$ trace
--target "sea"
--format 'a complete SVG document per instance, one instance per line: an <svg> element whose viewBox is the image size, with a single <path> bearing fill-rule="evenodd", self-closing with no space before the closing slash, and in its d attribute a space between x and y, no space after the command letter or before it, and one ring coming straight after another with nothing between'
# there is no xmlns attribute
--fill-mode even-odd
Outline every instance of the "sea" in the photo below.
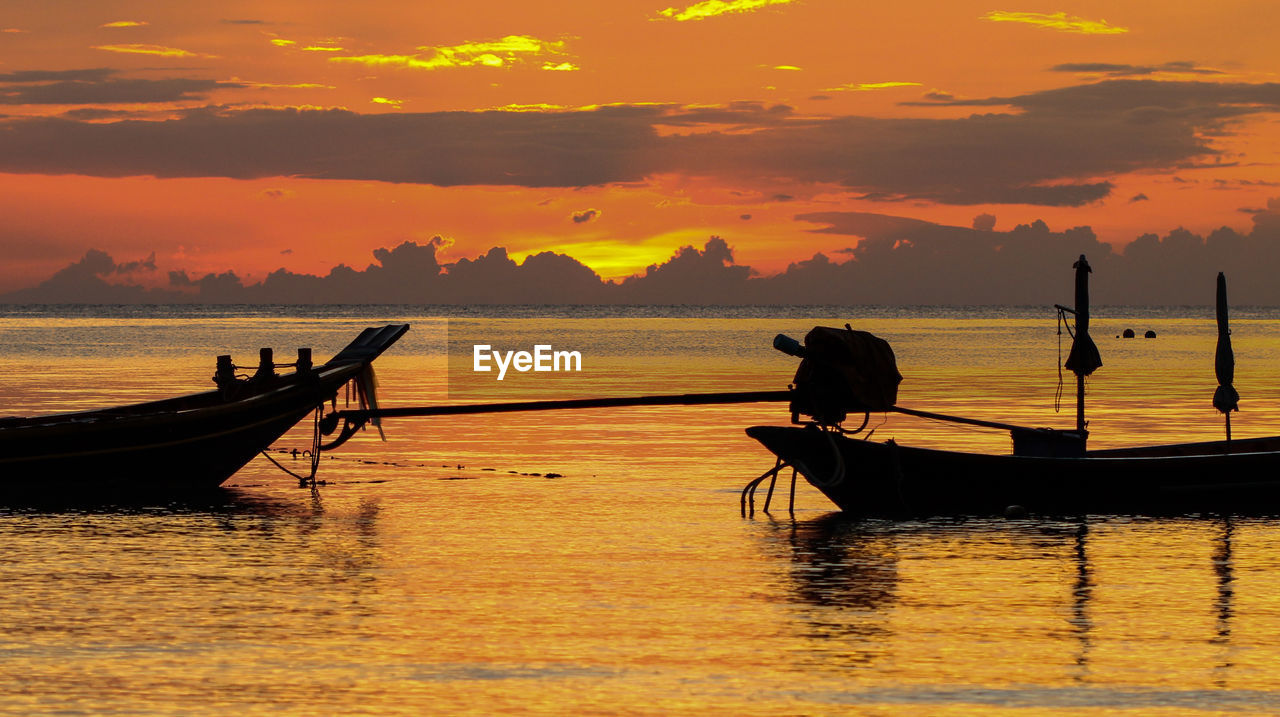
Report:
<svg viewBox="0 0 1280 717"><path fill-rule="evenodd" d="M774 462L742 429L790 420L784 404L621 408L386 420L322 457L315 489L258 457L211 497L0 505L0 715L418 714L737 715L1276 714L1280 700L1280 518L1200 514L1163 518L1104 515L851 521L801 479L790 511L786 475L768 513L742 514L740 491ZM382 407L787 388L798 360L772 349L773 336L847 324L889 340L903 375L898 403L911 408L1033 426L1075 426L1074 377L1058 370L1072 340L1051 307L792 307L0 306L0 417L84 410L209 390L217 354L252 373L262 346L286 363L304 346L322 363L365 327L408 322L411 330L375 364ZM1092 448L1221 439L1225 420L1212 406L1216 328L1212 307L1094 307L1091 329L1104 363L1086 384ZM1230 423L1235 438L1280 434L1280 308L1236 307L1231 316L1240 407ZM1008 433L872 413L869 439L983 452L1008 452ZM578 351L581 371L474 371L477 344L502 352ZM282 466L305 473L313 423L307 419L269 449Z"/></svg>

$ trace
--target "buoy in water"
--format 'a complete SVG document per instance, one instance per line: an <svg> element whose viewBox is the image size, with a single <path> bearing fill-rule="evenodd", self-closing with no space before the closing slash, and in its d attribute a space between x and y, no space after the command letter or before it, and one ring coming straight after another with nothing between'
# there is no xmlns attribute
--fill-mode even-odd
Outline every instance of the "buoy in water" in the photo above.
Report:
<svg viewBox="0 0 1280 717"><path fill-rule="evenodd" d="M1156 331L1151 330L1145 331L1144 337L1148 339L1153 339L1157 337Z"/></svg>
<svg viewBox="0 0 1280 717"><path fill-rule="evenodd" d="M1134 338L1135 334L1134 330L1128 328L1123 331L1122 336L1124 338Z"/></svg>

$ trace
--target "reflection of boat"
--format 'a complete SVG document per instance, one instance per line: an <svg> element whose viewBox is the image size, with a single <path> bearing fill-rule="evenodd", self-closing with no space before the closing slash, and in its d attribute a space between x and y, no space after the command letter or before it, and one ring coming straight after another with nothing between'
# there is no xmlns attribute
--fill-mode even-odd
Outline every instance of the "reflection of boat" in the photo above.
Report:
<svg viewBox="0 0 1280 717"><path fill-rule="evenodd" d="M1076 309L1058 306L1062 320L1068 312L1076 317L1072 351L1064 366L1077 374L1077 422L1074 430L1031 428L904 409L896 405L897 383L900 379L889 344L864 332L818 327L806 337L804 348L783 336L774 345L805 359L797 373L792 427L756 426L746 431L778 457L778 464L743 492L750 498L759 482L791 466L845 511L861 514L998 514L1010 509L1049 513L1110 512L1136 513L1280 511L1280 437L1231 441L1229 421L1226 441L1086 451L1087 432L1084 417L1084 378L1102 365L1098 352L1088 333L1088 265L1083 255L1076 266ZM1011 431L1013 453L1002 455L949 451L870 441L840 426L849 412L893 411ZM1235 391L1230 387L1234 367L1226 324L1225 280L1219 275L1218 300L1219 344L1217 373L1221 385L1213 403L1228 416L1235 407Z"/></svg>
<svg viewBox="0 0 1280 717"><path fill-rule="evenodd" d="M26 418L0 418L0 490L6 494L68 492L72 491L153 492L217 487L307 415L331 399L351 379L371 390L371 362L408 330L407 324L365 329L354 341L322 366L311 366L309 350L300 350L294 373L280 376L275 373L269 350L264 350L256 375L238 379L229 357L218 357L217 390L182 397L101 410Z"/></svg>

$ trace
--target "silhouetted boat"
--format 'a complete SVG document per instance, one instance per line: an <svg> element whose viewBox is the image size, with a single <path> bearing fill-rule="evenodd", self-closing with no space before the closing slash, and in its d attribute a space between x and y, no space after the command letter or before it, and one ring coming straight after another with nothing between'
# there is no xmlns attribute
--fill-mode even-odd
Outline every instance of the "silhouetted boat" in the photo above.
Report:
<svg viewBox="0 0 1280 717"><path fill-rule="evenodd" d="M295 373L276 376L270 350L264 348L257 374L250 378L237 378L229 356L218 357L217 390L164 400L93 411L32 417L0 419L0 494L141 493L178 492L217 487L316 408L331 400L348 381L357 380L362 393L371 393L371 362L409 330L407 325L391 325L367 329L324 365L311 366L309 349L300 349Z"/></svg>
<svg viewBox="0 0 1280 717"><path fill-rule="evenodd" d="M1222 512L1280 512L1280 437L1087 451L1079 456L998 455L929 449L845 436L819 427L754 426L746 432L848 513L874 515L1000 515L1013 506L1043 514L1110 513L1151 514Z"/></svg>
<svg viewBox="0 0 1280 717"><path fill-rule="evenodd" d="M804 358L795 380L791 426L754 426L746 431L779 459L774 468L744 488L744 508L760 483L791 467L845 511L857 514L991 514L1032 512L1053 514L1098 512L1149 514L1223 512L1280 513L1280 437L1231 440L1229 416L1239 399L1231 385L1234 364L1227 330L1225 278L1218 276L1218 389L1213 402L1228 417L1227 440L1091 451L1086 449L1088 434L1084 417L1084 377L1103 365L1088 331L1088 263L1082 255L1076 265L1076 308L1057 306L1061 318L1073 313L1076 319L1071 353L1064 366L1077 374L1077 420L1075 430L1033 428L918 411L896 406L897 383L900 379L889 344L864 332L819 327L805 337L805 345L780 335L774 347ZM894 441L874 442L842 427L847 413L890 411L1011 431L1013 452L1003 455L940 450L900 445Z"/></svg>

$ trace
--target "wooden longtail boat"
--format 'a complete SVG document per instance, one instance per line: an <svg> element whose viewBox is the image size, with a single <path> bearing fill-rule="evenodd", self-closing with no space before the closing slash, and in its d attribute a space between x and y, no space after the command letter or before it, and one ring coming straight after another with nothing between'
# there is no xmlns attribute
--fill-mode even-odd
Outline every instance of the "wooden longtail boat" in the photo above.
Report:
<svg viewBox="0 0 1280 717"><path fill-rule="evenodd" d="M348 381L358 381L361 394L371 393L371 363L407 331L408 325L389 325L367 329L324 365L312 366L308 349L300 350L294 373L276 376L269 349L264 349L256 376L238 379L228 356L218 357L217 390L170 399L93 411L31 417L0 419L0 495L101 493L122 494L180 492L217 487L311 412L331 400Z"/></svg>
<svg viewBox="0 0 1280 717"><path fill-rule="evenodd" d="M1026 511L1043 514L1116 513L1139 514L1229 513L1280 513L1280 437L1089 451L1080 456L997 455L928 449L850 437L818 427L755 426L746 432L846 512L859 515L995 515Z"/></svg>
<svg viewBox="0 0 1280 717"><path fill-rule="evenodd" d="M777 457L776 467L744 488L744 504L763 480L791 467L844 511L864 515L949 515L1121 513L1142 514L1249 512L1280 513L1280 436L1231 441L1229 415L1239 399L1231 385L1234 364L1227 327L1225 278L1218 275L1218 387L1213 403L1227 418L1227 440L1090 451L1086 447L1088 435L1084 413L1084 378L1103 364L1088 333L1088 265L1083 255L1076 266L1076 309L1058 306L1061 319L1068 313L1076 315L1072 351L1064 366L1077 374L1077 420L1075 430L1032 428L917 411L896 406L897 371L887 343L873 337L856 344L850 327L844 348L830 349L840 329L814 329L801 348L799 342L780 336L774 346L805 359L797 374L791 426L754 426L746 432ZM846 413L890 411L1011 431L1013 452L1005 455L939 450L872 441L842 427Z"/></svg>

